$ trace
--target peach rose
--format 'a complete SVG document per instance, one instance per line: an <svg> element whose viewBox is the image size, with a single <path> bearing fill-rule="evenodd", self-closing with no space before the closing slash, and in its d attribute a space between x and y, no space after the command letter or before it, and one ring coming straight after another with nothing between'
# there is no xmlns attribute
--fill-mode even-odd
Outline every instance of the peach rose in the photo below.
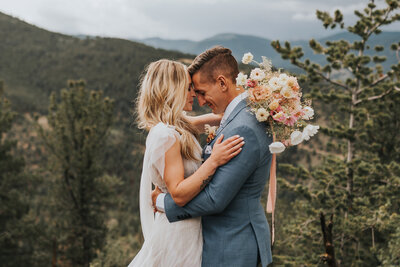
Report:
<svg viewBox="0 0 400 267"><path fill-rule="evenodd" d="M296 77L290 76L287 82L287 85L294 91L298 91L300 88L298 84L297 79Z"/></svg>
<svg viewBox="0 0 400 267"><path fill-rule="evenodd" d="M255 102L259 102L267 99L272 95L272 91L269 87L262 85L263 86L258 86L249 89L249 96L251 101Z"/></svg>
<svg viewBox="0 0 400 267"><path fill-rule="evenodd" d="M273 100L269 105L269 109L273 111L274 110L278 108L279 106L279 101L277 100Z"/></svg>

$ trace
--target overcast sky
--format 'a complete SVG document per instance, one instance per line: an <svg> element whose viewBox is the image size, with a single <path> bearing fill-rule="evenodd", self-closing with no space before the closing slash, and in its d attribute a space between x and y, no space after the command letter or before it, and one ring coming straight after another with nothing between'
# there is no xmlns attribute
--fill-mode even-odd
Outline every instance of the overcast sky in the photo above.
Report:
<svg viewBox="0 0 400 267"><path fill-rule="evenodd" d="M361 9L365 7L367 0L208 0L0 0L0 11L14 16L46 29L67 34L79 34L127 38L137 38L158 37L170 39L183 39L200 40L221 33L236 33L253 35L273 39L290 40L307 39L311 37L317 37L326 36L333 33L325 30L315 16L316 9L332 12L336 9L340 9L344 14L346 23L355 21L354 9ZM398 22L385 29L395 31L400 31L400 25ZM383 0L377 0L378 4L383 4Z"/></svg>

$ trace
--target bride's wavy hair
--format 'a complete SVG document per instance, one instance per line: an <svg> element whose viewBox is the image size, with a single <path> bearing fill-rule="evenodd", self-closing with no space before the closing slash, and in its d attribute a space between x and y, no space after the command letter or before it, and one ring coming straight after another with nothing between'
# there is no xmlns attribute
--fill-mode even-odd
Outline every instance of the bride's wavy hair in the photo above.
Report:
<svg viewBox="0 0 400 267"><path fill-rule="evenodd" d="M183 111L186 101L189 85L189 80L186 66L181 63L165 59L162 59L152 63L147 67L146 72L141 81L139 93L136 103L136 111L139 128L149 130L154 126L160 122L169 125L174 126L181 136L180 140L182 156L187 159L200 160L196 154L196 145L192 135L198 137L198 133L196 129L185 117Z"/></svg>

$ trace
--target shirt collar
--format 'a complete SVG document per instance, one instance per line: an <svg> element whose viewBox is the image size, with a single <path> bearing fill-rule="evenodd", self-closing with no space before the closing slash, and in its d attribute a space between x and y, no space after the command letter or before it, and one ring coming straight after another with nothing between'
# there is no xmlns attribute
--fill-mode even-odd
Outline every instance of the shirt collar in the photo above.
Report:
<svg viewBox="0 0 400 267"><path fill-rule="evenodd" d="M223 117L222 117L220 125L222 125L227 120L229 116L235 108L239 103L240 101L244 99L248 96L248 92L246 91L245 91L234 98L228 105L225 110Z"/></svg>

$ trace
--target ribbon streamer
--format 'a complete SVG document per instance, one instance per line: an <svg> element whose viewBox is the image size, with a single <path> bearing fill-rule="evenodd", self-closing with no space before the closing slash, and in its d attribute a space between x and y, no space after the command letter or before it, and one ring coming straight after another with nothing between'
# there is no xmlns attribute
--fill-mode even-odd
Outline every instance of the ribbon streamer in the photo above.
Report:
<svg viewBox="0 0 400 267"><path fill-rule="evenodd" d="M274 243L275 233L275 227L274 214L275 210L276 192L276 155L274 154L273 153L270 171L269 189L268 196L267 205L266 209L267 213L272 213L272 241L271 239L272 244Z"/></svg>
<svg viewBox="0 0 400 267"><path fill-rule="evenodd" d="M272 160L270 170L269 188L268 197L267 201L266 212L272 214L272 226L271 224L272 229L271 231L272 233L271 242L272 246L274 244L275 234L275 224L274 215L275 211L276 193L277 189L276 182L276 154L272 154ZM275 134L273 134L273 142L275 142ZM273 126L271 122L271 128L273 132Z"/></svg>

